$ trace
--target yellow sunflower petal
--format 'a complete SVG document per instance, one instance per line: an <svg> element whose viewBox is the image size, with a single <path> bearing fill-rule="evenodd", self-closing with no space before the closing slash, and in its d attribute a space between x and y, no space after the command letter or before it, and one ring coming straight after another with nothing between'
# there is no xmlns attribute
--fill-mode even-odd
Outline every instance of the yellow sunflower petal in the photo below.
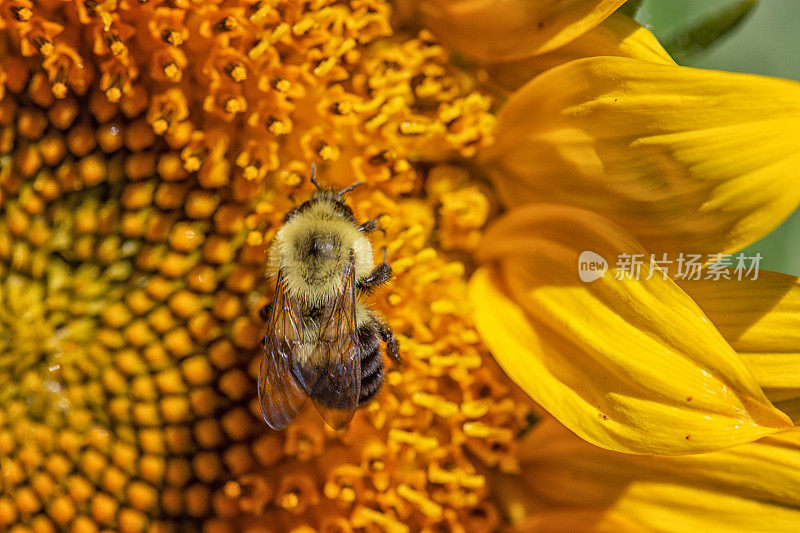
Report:
<svg viewBox="0 0 800 533"><path fill-rule="evenodd" d="M641 528L667 532L795 531L800 517L800 486L797 482L797 472L800 467L800 430L793 430L748 444L717 452L676 457L649 457L628 455L605 451L582 442L552 420L541 422L522 446L522 453L528 455L523 463L523 486L517 489L554 510L582 509L588 518L595 520L595 530L615 530L611 524L637 523ZM547 531L533 527L532 531Z"/></svg>
<svg viewBox="0 0 800 533"><path fill-rule="evenodd" d="M680 285L700 306L748 365L770 400L796 423L800 421L800 326L800 278L767 271L760 271L756 280L681 281Z"/></svg>
<svg viewBox="0 0 800 533"><path fill-rule="evenodd" d="M545 53L568 43L594 27L616 10L626 0L420 0L419 10L424 26L431 29L450 47L483 62L508 61Z"/></svg>
<svg viewBox="0 0 800 533"><path fill-rule="evenodd" d="M541 204L518 208L488 231L480 256L491 266L476 273L470 283L470 297L474 304L478 329L502 367L529 395L574 432L590 442L609 449L633 453L681 454L713 450L748 442L790 425L788 418L771 405L749 370L693 301L670 280L657 273L650 278L649 264L640 265L640 280L614 279L625 272L615 264L621 253L644 255L644 250L616 226L596 214L570 207ZM605 276L587 284L580 281L576 272L581 251L593 251L610 263Z"/></svg>
<svg viewBox="0 0 800 533"><path fill-rule="evenodd" d="M527 516L511 530L529 533L562 533L566 531L573 533L596 533L600 531L619 533L650 533L654 531L622 517L608 512L581 509L577 510L568 509L566 510L535 512Z"/></svg>
<svg viewBox="0 0 800 533"><path fill-rule="evenodd" d="M631 232L651 252L711 253L736 251L769 232L800 205L800 83L749 75L700 70L617 57L601 57L571 62L541 74L511 96L499 115L495 143L481 161L509 206L534 201L553 201L587 208L605 215Z"/></svg>
<svg viewBox="0 0 800 533"><path fill-rule="evenodd" d="M800 389L800 280L795 277L767 271L759 271L757 280L709 280L683 281L678 283L698 304L732 346L746 362L762 387L774 389Z"/></svg>
<svg viewBox="0 0 800 533"><path fill-rule="evenodd" d="M650 31L622 13L614 13L597 26L569 43L548 53L514 61L489 64L486 68L492 82L503 90L510 92L519 88L539 73L567 62L592 56L616 56L629 57L657 63L674 64L673 60Z"/></svg>
<svg viewBox="0 0 800 533"><path fill-rule="evenodd" d="M787 398L780 400L776 398L774 401L774 405L787 415L792 420L795 425L800 425L800 392L796 389L792 389L791 392L794 396L794 397ZM778 391L772 389L771 396L775 396Z"/></svg>

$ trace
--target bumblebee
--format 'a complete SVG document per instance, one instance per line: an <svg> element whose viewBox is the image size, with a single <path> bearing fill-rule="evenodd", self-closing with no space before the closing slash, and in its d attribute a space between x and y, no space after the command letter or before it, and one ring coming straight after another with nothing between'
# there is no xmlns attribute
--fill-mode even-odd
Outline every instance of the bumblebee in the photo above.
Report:
<svg viewBox="0 0 800 533"><path fill-rule="evenodd" d="M338 192L321 188L314 177L316 168L312 167L311 181L318 188L310 199L289 211L269 250L268 272L276 281L275 299L260 312L267 325L258 380L259 403L264 420L273 429L284 429L299 412L306 398L310 398L326 423L336 430L347 426L357 409L373 399L382 386L384 375L381 341L386 342L386 353L398 364L400 360L398 342L383 318L364 303L363 297L390 279L392 271L386 260L386 249L382 263L374 265L371 242L364 236L378 229L377 218L358 225L351 208L344 203L344 195L358 184Z"/></svg>

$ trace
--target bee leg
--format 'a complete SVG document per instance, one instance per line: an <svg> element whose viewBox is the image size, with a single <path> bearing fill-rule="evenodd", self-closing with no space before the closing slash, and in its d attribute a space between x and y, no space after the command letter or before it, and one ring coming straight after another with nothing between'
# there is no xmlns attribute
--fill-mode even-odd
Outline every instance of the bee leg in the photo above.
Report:
<svg viewBox="0 0 800 533"><path fill-rule="evenodd" d="M260 317L263 321L267 321L269 318L272 306L272 303L264 305L259 311L259 315Z"/></svg>
<svg viewBox="0 0 800 533"><path fill-rule="evenodd" d="M376 217L375 219L371 219L358 226L358 231L365 233L371 233L378 229L379 221Z"/></svg>
<svg viewBox="0 0 800 533"><path fill-rule="evenodd" d="M372 289L384 284L391 278L392 274L391 266L387 262L383 262L374 269L370 275L361 282L367 289Z"/></svg>
<svg viewBox="0 0 800 533"><path fill-rule="evenodd" d="M386 215L384 214L379 214L376 218L368 220L359 226L358 227L358 231L365 233L372 233L378 229L385 235L386 233L384 229L380 227L380 218Z"/></svg>
<svg viewBox="0 0 800 533"><path fill-rule="evenodd" d="M383 262L378 265L366 278L358 282L358 287L361 291L370 292L388 281L392 275L392 271L391 267L386 260L386 248L384 248L384 257Z"/></svg>
<svg viewBox="0 0 800 533"><path fill-rule="evenodd" d="M379 322L378 328L382 340L386 343L387 347L386 352L392 358L396 365L400 366L403 363L399 351L399 344L390 326L382 322Z"/></svg>

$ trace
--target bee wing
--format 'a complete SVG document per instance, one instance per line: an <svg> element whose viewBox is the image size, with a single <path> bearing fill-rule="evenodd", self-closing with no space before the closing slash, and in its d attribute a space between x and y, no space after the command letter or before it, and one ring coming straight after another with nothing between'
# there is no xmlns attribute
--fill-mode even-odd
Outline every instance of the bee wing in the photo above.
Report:
<svg viewBox="0 0 800 533"><path fill-rule="evenodd" d="M283 429L290 423L299 411L306 397L305 393L292 372L295 351L301 347L303 336L303 325L302 312L298 301L286 295L280 273L277 280L276 293L270 314L258 378L258 393L261 412L266 423L273 429Z"/></svg>
<svg viewBox="0 0 800 533"><path fill-rule="evenodd" d="M313 368L301 368L306 389L315 406L328 425L335 429L343 428L350 422L358 405L361 381L361 365L357 333L355 311L355 274L352 262L344 275L345 284L344 291L323 307L318 341L311 359L317 363Z"/></svg>

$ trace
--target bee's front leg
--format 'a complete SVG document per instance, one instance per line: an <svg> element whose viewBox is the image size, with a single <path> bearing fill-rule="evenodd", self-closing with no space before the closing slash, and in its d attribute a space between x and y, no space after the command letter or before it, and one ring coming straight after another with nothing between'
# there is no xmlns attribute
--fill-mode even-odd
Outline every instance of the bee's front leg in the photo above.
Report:
<svg viewBox="0 0 800 533"><path fill-rule="evenodd" d="M374 218L376 219L371 219L358 226L358 230L363 233L373 233L379 226L379 222L378 218Z"/></svg>
<svg viewBox="0 0 800 533"><path fill-rule="evenodd" d="M382 233L386 234L385 230L380 227L380 219L387 215L383 214L383 213L372 219L368 220L362 224L357 227L360 232L369 234L379 229L380 229Z"/></svg>
<svg viewBox="0 0 800 533"><path fill-rule="evenodd" d="M259 315L262 320L266 322L269 318L272 306L272 304L271 303L263 306L259 311Z"/></svg>

